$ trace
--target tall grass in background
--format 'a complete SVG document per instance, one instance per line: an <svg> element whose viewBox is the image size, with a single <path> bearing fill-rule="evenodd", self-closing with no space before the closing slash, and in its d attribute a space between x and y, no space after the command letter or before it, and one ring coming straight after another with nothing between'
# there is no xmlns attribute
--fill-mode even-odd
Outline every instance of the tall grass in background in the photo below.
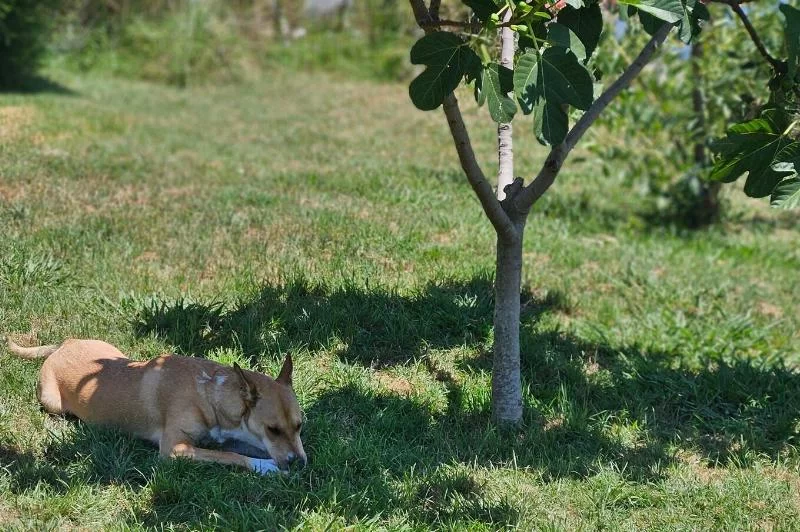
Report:
<svg viewBox="0 0 800 532"><path fill-rule="evenodd" d="M398 1L368 0L351 5L341 17L334 15L311 19L302 0L126 0L109 7L109 3L96 0L75 0L62 6L58 14L60 22L53 48L55 60L71 69L101 71L115 76L161 82L179 86L210 82L233 82L255 77L278 65L297 69L334 71L350 76L387 80L406 79L410 74L407 56L412 30ZM279 16L276 20L276 6L280 6Z"/></svg>

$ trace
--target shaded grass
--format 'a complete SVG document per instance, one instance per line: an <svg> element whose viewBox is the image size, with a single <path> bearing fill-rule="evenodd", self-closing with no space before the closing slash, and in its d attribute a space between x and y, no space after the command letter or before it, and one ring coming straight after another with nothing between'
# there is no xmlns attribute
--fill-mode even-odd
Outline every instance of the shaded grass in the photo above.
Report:
<svg viewBox="0 0 800 532"><path fill-rule="evenodd" d="M13 126L0 130L0 321L3 331L24 332L45 343L71 336L104 338L139 359L170 351L276 372L286 352L295 358L297 391L309 420L304 438L311 462L306 470L287 478L265 478L215 465L159 461L153 448L117 433L42 414L35 402L35 365L0 357L0 508L15 527L289 528L569 528L790 528L798 517L797 437L800 388L797 371L797 221L729 194L737 214L718 227L692 234L646 224L636 209L636 198L620 183L594 175L591 158L574 164L531 216L525 248L523 347L525 423L517 432L500 432L489 424L492 234L459 174L441 116L412 111L404 88L296 74L244 86L180 90L54 73L52 78L75 94L0 95L0 117L14 117ZM480 158L490 162L494 134L482 114L466 108ZM518 149L520 175L535 171L540 151ZM520 130L519 146L533 146L530 132Z"/></svg>

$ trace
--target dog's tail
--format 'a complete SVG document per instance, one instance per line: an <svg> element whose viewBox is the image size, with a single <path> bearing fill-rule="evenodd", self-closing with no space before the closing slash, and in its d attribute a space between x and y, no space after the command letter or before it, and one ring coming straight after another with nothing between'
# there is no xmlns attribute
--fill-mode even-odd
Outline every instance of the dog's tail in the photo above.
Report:
<svg viewBox="0 0 800 532"><path fill-rule="evenodd" d="M46 358L57 350L61 345L47 345L31 347L23 347L18 345L10 339L7 339L7 347L10 352L23 359L35 359Z"/></svg>

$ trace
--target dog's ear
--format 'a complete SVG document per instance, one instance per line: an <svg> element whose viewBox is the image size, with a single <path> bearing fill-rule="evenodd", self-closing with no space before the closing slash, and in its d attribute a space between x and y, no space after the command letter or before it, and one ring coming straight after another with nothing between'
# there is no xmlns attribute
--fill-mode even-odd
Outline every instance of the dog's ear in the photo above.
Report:
<svg viewBox="0 0 800 532"><path fill-rule="evenodd" d="M259 397L257 389L253 383L247 378L244 372L238 364L239 363L234 362L234 369L240 381L240 390L241 396L248 408L252 407L255 404Z"/></svg>
<svg viewBox="0 0 800 532"><path fill-rule="evenodd" d="M292 379L293 363L291 355L287 354L282 367L279 374L276 379L276 381L286 385L291 386L292 384Z"/></svg>

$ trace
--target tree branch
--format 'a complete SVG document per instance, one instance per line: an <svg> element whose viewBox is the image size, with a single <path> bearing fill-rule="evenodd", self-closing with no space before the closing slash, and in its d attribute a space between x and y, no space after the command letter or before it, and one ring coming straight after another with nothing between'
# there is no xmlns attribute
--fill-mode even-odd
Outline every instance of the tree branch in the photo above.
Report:
<svg viewBox="0 0 800 532"><path fill-rule="evenodd" d="M441 0L430 0L429 10L429 14L432 20L439 20L439 13L441 5Z"/></svg>
<svg viewBox="0 0 800 532"><path fill-rule="evenodd" d="M428 10L423 0L409 0L415 19L420 27L428 34L436 25Z"/></svg>
<svg viewBox="0 0 800 532"><path fill-rule="evenodd" d="M568 133L562 143L553 147L535 179L521 191L514 199L515 206L524 213L545 193L554 182L563 163L568 155L583 135L615 97L631 84L633 79L638 76L651 59L657 49L664 41L674 25L665 23L652 37L629 66L625 70L592 104Z"/></svg>
<svg viewBox="0 0 800 532"><path fill-rule="evenodd" d="M478 163L455 95L451 93L444 98L443 108L462 168L485 213L498 234L506 238L513 237L516 233L513 223L495 196L494 192ZM429 25L432 21L430 13L422 0L409 0L416 19L418 23L427 34L434 31L435 25Z"/></svg>
<svg viewBox="0 0 800 532"><path fill-rule="evenodd" d="M452 93L444 98L443 107L462 168L468 181L479 200L485 213L499 235L510 237L514 236L515 229L513 224L495 195L491 185L487 180L476 159L466 127L455 95Z"/></svg>
<svg viewBox="0 0 800 532"><path fill-rule="evenodd" d="M769 54L766 48L746 14L740 5L741 1L733 0L715 0L728 5L734 12L739 17L751 39L759 52L772 67L777 72L786 72L786 65Z"/></svg>
<svg viewBox="0 0 800 532"><path fill-rule="evenodd" d="M729 5L741 20L748 34L755 45L759 52L764 58L773 68L777 72L782 72L786 70L786 65L769 54L766 48L746 14L741 7L740 3L735 0L729 0L722 2Z"/></svg>
<svg viewBox="0 0 800 532"><path fill-rule="evenodd" d="M445 19L440 20L430 20L419 23L420 26L425 29L429 28L448 27L454 27L466 29L478 33L482 27L480 23L475 21L460 21Z"/></svg>

